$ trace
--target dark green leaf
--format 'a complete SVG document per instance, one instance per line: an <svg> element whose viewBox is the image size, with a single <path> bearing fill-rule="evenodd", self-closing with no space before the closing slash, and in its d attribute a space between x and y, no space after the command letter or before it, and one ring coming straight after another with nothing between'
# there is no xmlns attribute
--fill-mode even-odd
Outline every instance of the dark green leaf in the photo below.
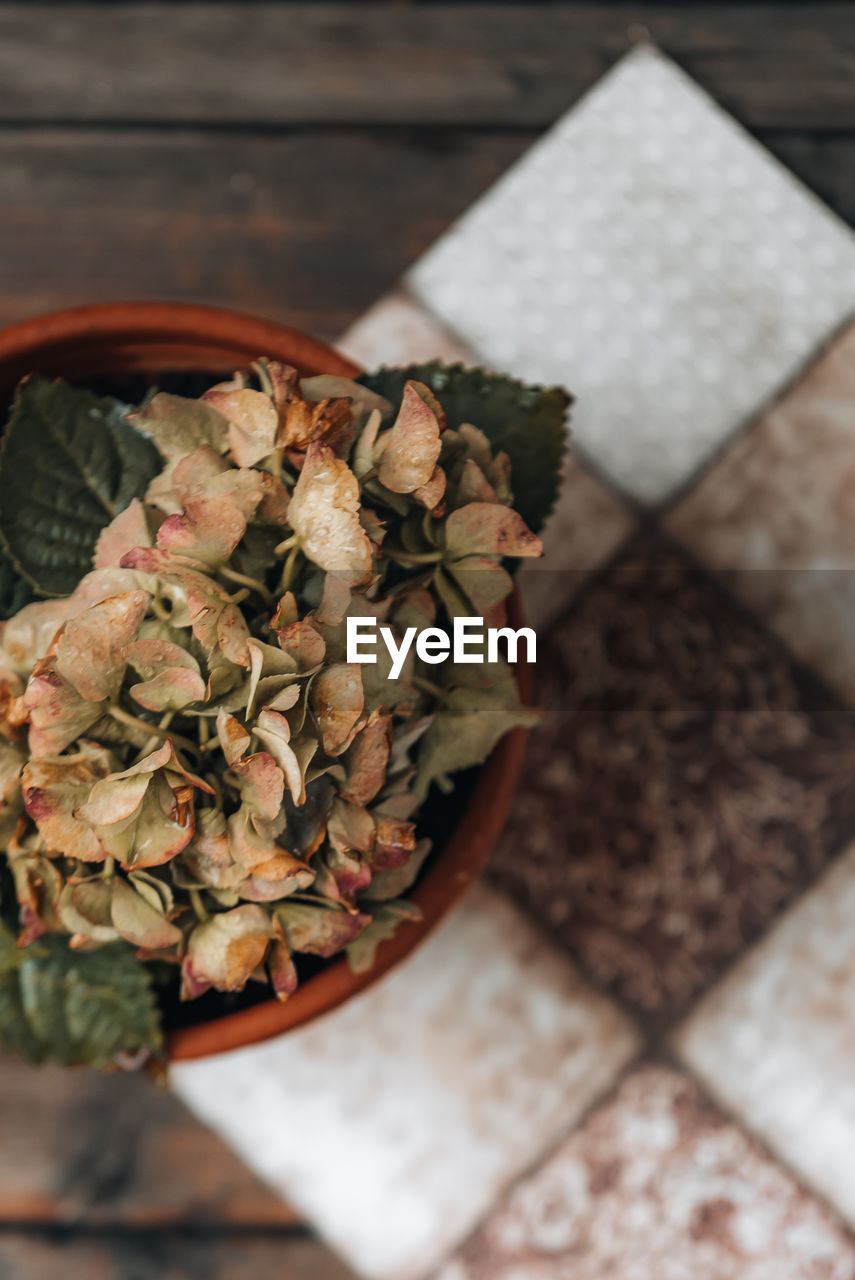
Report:
<svg viewBox="0 0 855 1280"><path fill-rule="evenodd" d="M6 552L0 546L0 620L6 620L35 599L32 587L18 572Z"/></svg>
<svg viewBox="0 0 855 1280"><path fill-rule="evenodd" d="M457 365L446 365L438 360L424 365L412 365L406 368L385 368L361 375L360 382L399 406L406 381L412 379L425 383L438 397L446 413L448 427L454 429L467 422L477 427L489 438L494 451L505 450L511 459L514 504L533 533L541 529L555 502L559 481L559 469L566 445L566 420L570 397L561 389L527 385L511 378Z"/></svg>
<svg viewBox="0 0 855 1280"><path fill-rule="evenodd" d="M135 957L133 949L125 943L110 944L91 951L71 950L65 937L49 933L27 948L18 950L11 932L3 925L0 934L0 1040L7 1051L19 1054L36 1065L51 1061L64 1065L110 1066L121 1051L133 1052L143 1048L157 1054L162 1048L160 1018L147 967Z"/></svg>
<svg viewBox="0 0 855 1280"><path fill-rule="evenodd" d="M52 382L34 376L20 385L0 452L0 535L16 569L43 595L68 595L91 567L94 548L100 531L136 497L143 494L150 480L162 469L163 461L153 443L122 418L124 407L117 401L74 388L60 379Z"/></svg>

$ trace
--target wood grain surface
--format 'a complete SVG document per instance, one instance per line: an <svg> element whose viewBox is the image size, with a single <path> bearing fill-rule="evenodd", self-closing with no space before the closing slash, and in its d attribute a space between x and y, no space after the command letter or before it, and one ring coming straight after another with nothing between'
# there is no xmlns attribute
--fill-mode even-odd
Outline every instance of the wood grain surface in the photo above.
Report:
<svg viewBox="0 0 855 1280"><path fill-rule="evenodd" d="M413 260L636 40L653 38L842 216L855 223L855 7L850 3L362 3L237 3L22 3L0 3L0 323L81 302L128 298L180 299L232 305L332 338L390 286ZM0 1058L0 1275L6 1280L243 1280L263 1274L295 1280L344 1280L345 1270L225 1148L147 1080L28 1069Z"/></svg>
<svg viewBox="0 0 855 1280"><path fill-rule="evenodd" d="M852 63L855 33L848 5L822 3L776 6L771 22L769 5L579 4L527 4L249 3L0 4L0 120L126 121L301 125L349 122L355 125L546 126L578 97L634 41L647 37L656 40L751 128L807 127L839 131L855 127Z"/></svg>

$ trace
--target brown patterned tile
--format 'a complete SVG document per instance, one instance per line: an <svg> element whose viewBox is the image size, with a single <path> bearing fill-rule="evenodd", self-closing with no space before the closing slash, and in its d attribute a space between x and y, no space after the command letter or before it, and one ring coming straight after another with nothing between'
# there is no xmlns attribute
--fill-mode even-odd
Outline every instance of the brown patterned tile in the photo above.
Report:
<svg viewBox="0 0 855 1280"><path fill-rule="evenodd" d="M522 792L491 869L494 880L547 924L576 955L592 979L661 1024L673 1018L807 885L855 826L855 721L791 661L704 573L661 544L634 544L620 563L602 575L540 645L536 699L545 709L544 722L531 740Z"/></svg>
<svg viewBox="0 0 855 1280"><path fill-rule="evenodd" d="M738 1129L705 1101L691 1081L669 1069L647 1065L628 1078L613 1097L568 1138L544 1165L512 1191L482 1228L442 1270L438 1280L849 1280L855 1268L854 1244L830 1214L800 1188Z"/></svg>
<svg viewBox="0 0 855 1280"><path fill-rule="evenodd" d="M790 647L855 704L855 651L851 642L855 617L855 325L847 330L788 392L722 458L667 519L667 527L705 563L726 577L727 585L785 639Z"/></svg>

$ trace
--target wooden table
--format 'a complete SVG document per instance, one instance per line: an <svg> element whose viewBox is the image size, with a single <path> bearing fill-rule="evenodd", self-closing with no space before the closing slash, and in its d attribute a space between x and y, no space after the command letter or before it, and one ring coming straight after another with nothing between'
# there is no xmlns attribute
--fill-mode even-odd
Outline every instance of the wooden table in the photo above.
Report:
<svg viewBox="0 0 855 1280"><path fill-rule="evenodd" d="M750 4L117 3L53 4L0 2L0 323L79 302L125 298L172 298L225 304L281 319L331 339L390 286L412 260L635 40L652 37L844 218L855 222L855 5L848 3ZM241 1280L257 1274L329 1280L346 1274L287 1208L261 1187L221 1145L143 1080L48 1071L37 1075L9 1061L0 1063L0 1268L4 1280L119 1277L123 1280Z"/></svg>

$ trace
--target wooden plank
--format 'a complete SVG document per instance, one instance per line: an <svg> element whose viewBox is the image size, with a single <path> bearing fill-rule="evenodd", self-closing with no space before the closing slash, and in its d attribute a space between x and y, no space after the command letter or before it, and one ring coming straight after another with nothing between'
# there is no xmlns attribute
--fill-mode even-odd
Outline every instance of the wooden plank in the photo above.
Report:
<svg viewBox="0 0 855 1280"><path fill-rule="evenodd" d="M526 135L380 136L344 131L328 136L242 137L191 133L29 131L23 135L0 131L0 323L74 303L126 298L167 298L227 305L285 321L323 336L334 337L394 283L405 268L526 147Z"/></svg>
<svg viewBox="0 0 855 1280"><path fill-rule="evenodd" d="M672 6L667 4L459 4L413 5L322 3L48 4L0 4L0 120L308 124L429 124L545 126L567 108L632 43L646 32L751 128L855 129L855 26L850 5L827 3Z"/></svg>
<svg viewBox="0 0 855 1280"><path fill-rule="evenodd" d="M129 298L168 298L224 304L279 319L332 339L394 283L402 272L537 135L523 132L437 132L379 137L357 132L261 137L109 131L78 136L49 130L13 136L0 130L0 323L79 302ZM855 224L855 137L776 132L767 138L777 154L849 221Z"/></svg>
<svg viewBox="0 0 855 1280"><path fill-rule="evenodd" d="M216 1235L190 1239L158 1233L149 1233L96 1237L89 1235L48 1238L30 1234L14 1233L0 1236L0 1272L5 1280L94 1280L257 1280L261 1277L292 1280L354 1280L352 1273L321 1245L310 1239Z"/></svg>
<svg viewBox="0 0 855 1280"><path fill-rule="evenodd" d="M187 1112L183 1106L144 1077L46 1068L38 1071L4 1056L0 1062L0 1234L11 1225L80 1222L130 1226L174 1225L201 1228L215 1224L282 1228L298 1221L295 1212L254 1176L230 1150ZM8 1276L0 1260L0 1276Z"/></svg>

